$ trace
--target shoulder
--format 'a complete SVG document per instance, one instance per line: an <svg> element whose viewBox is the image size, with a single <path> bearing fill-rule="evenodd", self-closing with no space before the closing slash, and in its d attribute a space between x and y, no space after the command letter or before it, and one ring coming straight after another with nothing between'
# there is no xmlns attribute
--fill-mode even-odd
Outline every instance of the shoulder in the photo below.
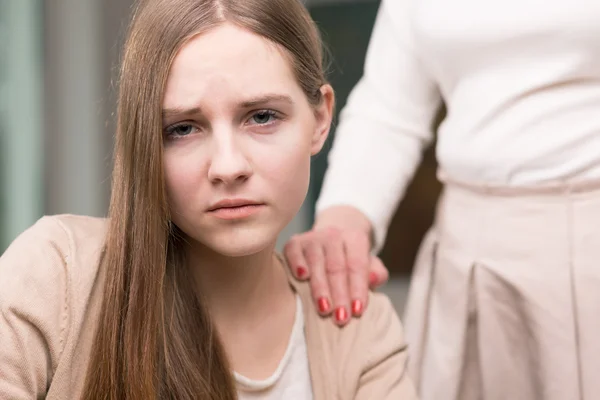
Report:
<svg viewBox="0 0 600 400"><path fill-rule="evenodd" d="M301 299L304 311L305 328L307 335L307 341L315 340L324 344L327 349L342 354L348 351L347 347L356 345L371 349L376 349L380 347L385 351L401 351L405 350L404 334L399 317L390 299L382 293L370 292L366 309L361 318L353 318L343 329L336 326L330 318L323 318L318 313L312 297L310 286L308 282L300 282L294 279L283 259L282 260L290 283Z"/></svg>
<svg viewBox="0 0 600 400"><path fill-rule="evenodd" d="M405 351L406 346L403 329L398 315L389 297L381 293L371 293L369 296L369 303L362 317L355 321L356 338L357 344L369 349L364 355L364 362L366 366L378 361L381 357L383 352L391 352L393 353Z"/></svg>
<svg viewBox="0 0 600 400"><path fill-rule="evenodd" d="M335 391L337 398L361 400L374 399L416 399L414 388L406 373L407 357L407 348L400 320L389 298L381 293L370 293L369 303L363 315L357 319L352 319L344 328L339 328L328 318L320 318L310 301L310 290L307 284L299 284L299 292L305 306L306 338L310 364L314 379L314 389L323 394Z"/></svg>
<svg viewBox="0 0 600 400"><path fill-rule="evenodd" d="M103 219L65 215L42 218L16 238L0 258L0 338L0 358L7 362L6 380L0 379L0 395L17 390L26 391L35 397L45 392L47 384L56 370L75 322L80 316L95 283L99 259L103 246L106 224Z"/></svg>
<svg viewBox="0 0 600 400"><path fill-rule="evenodd" d="M302 300L307 325L315 329L324 340L332 343L336 343L336 347L344 347L344 344L362 346L372 349L380 345L396 347L400 350L405 347L403 329L398 315L390 299L384 294L373 292L369 293L368 304L361 318L354 318L343 328L337 327L330 318L323 318L317 312L311 296L309 283L296 281L293 285Z"/></svg>
<svg viewBox="0 0 600 400"><path fill-rule="evenodd" d="M88 273L95 274L104 240L106 223L104 219L70 215L61 215L57 216L45 216L18 236L10 245L0 258L0 285L3 289L0 293L0 306L10 305L15 302L23 303L21 298L23 293L37 294L40 301L39 306L45 305L41 301L45 295L49 300L60 301L69 290L74 276ZM37 304L37 300L33 297L26 303ZM77 284L82 283L80 278L76 278Z"/></svg>
<svg viewBox="0 0 600 400"><path fill-rule="evenodd" d="M104 240L106 220L96 218L70 215L44 216L16 238L0 258L0 304L3 312L34 314L52 313L61 314L60 322L67 325L68 319L65 314L69 309L74 295L91 288L98 269L98 264Z"/></svg>
<svg viewBox="0 0 600 400"><path fill-rule="evenodd" d="M77 215L63 214L64 215L46 216L40 219L32 229L34 229L39 226L40 233L46 229L60 230L71 246L102 246L103 244L107 226L107 219L101 218Z"/></svg>
<svg viewBox="0 0 600 400"><path fill-rule="evenodd" d="M83 259L98 257L103 245L106 228L105 219L82 216L69 215L43 216L32 226L19 235L10 245L0 259L0 281L25 275L34 275L40 279L55 277L59 274L69 274L74 271L64 269L74 267Z"/></svg>
<svg viewBox="0 0 600 400"><path fill-rule="evenodd" d="M390 329L396 331L402 335L402 330L399 317L391 301L388 296L381 293L371 292L369 295L369 301L368 306L361 318L365 320L367 324L387 330Z"/></svg>
<svg viewBox="0 0 600 400"><path fill-rule="evenodd" d="M331 318L323 318L317 312L311 296L310 287L307 283L303 282L294 285L302 300L307 337L307 343L310 347L315 342L320 342L323 350L329 353L332 360L349 362L353 365L346 364L346 369L357 369L356 373L369 368L387 354L404 353L406 346L403 329L398 315L390 299L384 294L372 292L369 295L368 304L361 318L354 318L345 326L341 328L334 324Z"/></svg>
<svg viewBox="0 0 600 400"><path fill-rule="evenodd" d="M10 245L0 259L0 279L6 279L8 275L17 276L23 274L35 272L38 276L53 274L52 270L62 269L71 264L71 258L82 250L85 252L96 253L101 249L104 239L106 223L104 219L71 215L44 216L32 226L19 235Z"/></svg>
<svg viewBox="0 0 600 400"><path fill-rule="evenodd" d="M15 246L28 246L33 249L37 246L52 243L62 248L67 248L75 242L82 243L88 240L92 240L102 238L105 232L106 224L106 219L93 217L65 214L61 215L45 216L41 218L34 224L19 235L13 242L8 250Z"/></svg>

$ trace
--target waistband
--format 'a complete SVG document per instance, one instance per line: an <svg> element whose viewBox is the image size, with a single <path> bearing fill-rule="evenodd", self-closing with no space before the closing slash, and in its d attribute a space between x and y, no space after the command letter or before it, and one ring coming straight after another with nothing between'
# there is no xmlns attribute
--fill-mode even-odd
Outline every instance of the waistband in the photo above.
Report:
<svg viewBox="0 0 600 400"><path fill-rule="evenodd" d="M458 180L450 177L443 171L439 170L437 174L439 180L447 186L457 188L477 194L482 195L506 197L533 196L539 195L542 196L562 196L571 194L592 193L590 192L600 191L600 179L583 181L559 181L543 183L538 185L520 186L508 186L480 183L472 183Z"/></svg>

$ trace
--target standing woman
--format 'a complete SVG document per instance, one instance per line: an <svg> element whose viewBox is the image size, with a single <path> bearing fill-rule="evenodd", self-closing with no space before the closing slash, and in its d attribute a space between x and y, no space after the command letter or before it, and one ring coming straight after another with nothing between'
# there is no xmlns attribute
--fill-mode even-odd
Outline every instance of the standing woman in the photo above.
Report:
<svg viewBox="0 0 600 400"><path fill-rule="evenodd" d="M600 2L587 0L503 1L382 0L367 55L364 73L342 112L312 231L294 237L286 247L286 256L297 278L310 278L314 298L324 314L341 309L364 310L370 270L372 283L381 283L387 276L379 260L368 255L382 248L390 220L418 164L424 147L431 142L433 118L443 100L449 112L439 128L436 152L439 163L439 176L444 185L433 227L424 240L412 278L405 319L410 359L409 368L423 400L511 399L600 399L600 340L600 47Z"/></svg>

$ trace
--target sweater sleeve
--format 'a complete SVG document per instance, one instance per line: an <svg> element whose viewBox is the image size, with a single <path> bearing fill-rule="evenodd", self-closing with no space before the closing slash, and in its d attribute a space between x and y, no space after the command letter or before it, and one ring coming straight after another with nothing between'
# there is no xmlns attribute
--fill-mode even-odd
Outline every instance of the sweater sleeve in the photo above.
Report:
<svg viewBox="0 0 600 400"><path fill-rule="evenodd" d="M436 113L441 103L441 97L436 84L429 76L413 48L409 0L384 1L380 6L367 52L363 76L351 92L346 105L342 110L332 149L328 157L328 166L323 186L316 208L318 213L329 207L337 205L350 205L361 211L372 223L376 252L383 246L390 221L421 159L423 148L432 141L431 127Z"/></svg>
<svg viewBox="0 0 600 400"><path fill-rule="evenodd" d="M66 264L69 256L66 235L62 227L51 218L43 218L18 237L0 258L0 398L13 400L44 398L61 355L69 320L67 303L68 291Z"/></svg>
<svg viewBox="0 0 600 400"><path fill-rule="evenodd" d="M417 395L414 386L407 373L407 347L404 341L403 332L400 321L390 301L385 295L375 294L371 299L371 304L363 317L368 320L361 321L364 328L361 334L368 346L358 351L360 359L361 373L356 394L354 400L368 400L372 399L385 400L417 400Z"/></svg>

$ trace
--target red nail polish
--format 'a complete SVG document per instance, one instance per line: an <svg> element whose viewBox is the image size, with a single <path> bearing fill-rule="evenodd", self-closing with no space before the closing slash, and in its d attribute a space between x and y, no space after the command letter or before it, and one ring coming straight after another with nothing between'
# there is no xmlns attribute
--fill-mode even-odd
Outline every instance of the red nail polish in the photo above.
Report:
<svg viewBox="0 0 600 400"><path fill-rule="evenodd" d="M330 304L328 299L326 297L322 297L318 299L318 308L320 313L325 313L329 312L330 308Z"/></svg>
<svg viewBox="0 0 600 400"><path fill-rule="evenodd" d="M298 278L302 279L306 276L308 272L306 268L301 266L299 268L298 266L296 270Z"/></svg>
<svg viewBox="0 0 600 400"><path fill-rule="evenodd" d="M344 322L347 318L347 312L345 308L346 307L340 307L336 309L335 314L335 318L339 323Z"/></svg>
<svg viewBox="0 0 600 400"><path fill-rule="evenodd" d="M352 303L352 314L355 316L359 316L362 314L363 310L363 306L362 302L358 300L354 300Z"/></svg>
<svg viewBox="0 0 600 400"><path fill-rule="evenodd" d="M369 275L369 284L370 286L374 286L376 284L377 280L377 276L374 272L370 272Z"/></svg>

